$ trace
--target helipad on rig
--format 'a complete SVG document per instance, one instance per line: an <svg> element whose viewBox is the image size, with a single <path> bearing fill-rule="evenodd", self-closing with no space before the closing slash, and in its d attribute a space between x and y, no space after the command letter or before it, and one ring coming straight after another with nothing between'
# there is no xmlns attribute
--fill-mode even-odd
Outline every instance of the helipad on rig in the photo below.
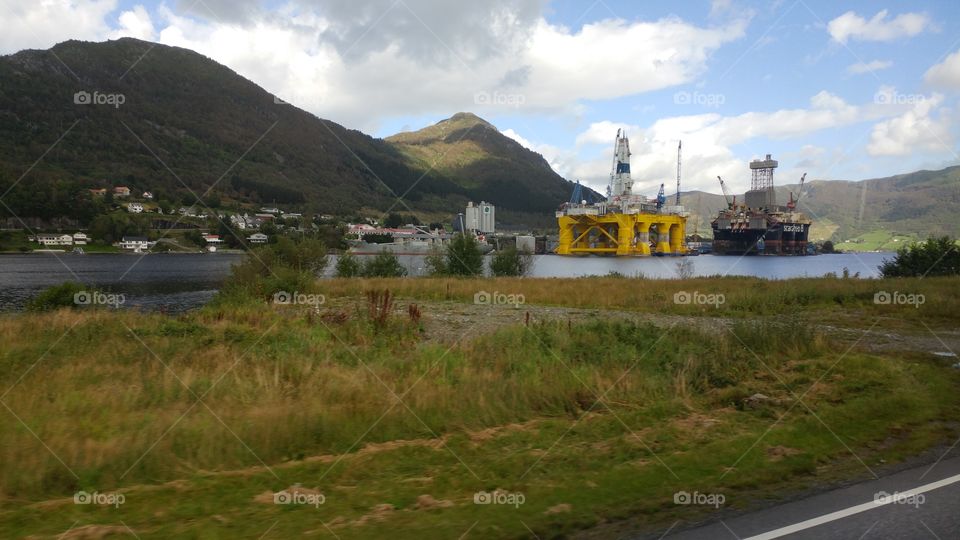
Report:
<svg viewBox="0 0 960 540"><path fill-rule="evenodd" d="M685 238L686 213L681 205L666 206L662 183L656 200L652 203L645 196L632 194L632 180L630 174L630 154L628 138L618 130L616 138L613 169L607 198L604 202L590 203L581 199L580 189L576 189L570 201L563 204L556 214L559 228L559 243L555 253L562 255L585 255L589 254L627 256L672 255L686 255ZM680 167L678 146L678 195Z"/></svg>

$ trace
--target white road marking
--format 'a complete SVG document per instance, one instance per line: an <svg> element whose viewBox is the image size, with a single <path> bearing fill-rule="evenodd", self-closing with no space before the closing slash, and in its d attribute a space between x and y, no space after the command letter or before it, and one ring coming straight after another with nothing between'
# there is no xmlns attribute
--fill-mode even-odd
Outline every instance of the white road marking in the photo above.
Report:
<svg viewBox="0 0 960 540"><path fill-rule="evenodd" d="M744 540L771 540L814 527L889 504L898 500L908 499L913 496L943 487L960 481L960 474L926 484L910 490L897 492L896 497L890 496L881 499L858 505L810 519L758 535L743 539Z"/></svg>

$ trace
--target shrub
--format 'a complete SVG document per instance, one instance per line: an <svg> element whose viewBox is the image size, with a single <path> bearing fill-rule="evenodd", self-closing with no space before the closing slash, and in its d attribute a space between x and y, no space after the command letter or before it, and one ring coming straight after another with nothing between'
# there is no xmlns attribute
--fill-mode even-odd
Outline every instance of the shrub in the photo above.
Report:
<svg viewBox="0 0 960 540"><path fill-rule="evenodd" d="M532 265L533 258L531 252L524 250L519 250L515 247L510 247L506 249L498 251L493 257L490 264L490 269L492 274L499 277L508 276L523 276L528 273Z"/></svg>
<svg viewBox="0 0 960 540"><path fill-rule="evenodd" d="M879 268L884 277L914 277L960 275L960 251L954 239L945 236L937 238L931 237L925 241L900 248L894 260L886 260Z"/></svg>
<svg viewBox="0 0 960 540"><path fill-rule="evenodd" d="M362 276L363 270L362 265L356 256L349 252L345 252L338 257L335 268L337 277L346 278Z"/></svg>
<svg viewBox="0 0 960 540"><path fill-rule="evenodd" d="M64 307L75 307L75 295L88 289L80 283L69 281L45 289L29 302L26 307L28 311L49 311Z"/></svg>
<svg viewBox="0 0 960 540"><path fill-rule="evenodd" d="M363 267L363 275L366 277L401 277L406 275L406 270L400 263L396 255L386 250L382 250L379 254L365 263Z"/></svg>
<svg viewBox="0 0 960 540"><path fill-rule="evenodd" d="M473 237L460 233L455 236L443 251L433 250L425 261L428 271L432 275L483 276L483 257L477 240Z"/></svg>

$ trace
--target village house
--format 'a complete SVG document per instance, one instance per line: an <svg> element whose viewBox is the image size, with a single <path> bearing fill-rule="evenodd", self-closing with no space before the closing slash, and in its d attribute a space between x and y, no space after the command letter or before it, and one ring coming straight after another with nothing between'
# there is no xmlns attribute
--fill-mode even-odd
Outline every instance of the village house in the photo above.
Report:
<svg viewBox="0 0 960 540"><path fill-rule="evenodd" d="M113 192L115 197L129 197L131 193L130 189L125 186L118 186L113 188Z"/></svg>
<svg viewBox="0 0 960 540"><path fill-rule="evenodd" d="M204 240L209 244L219 244L223 243L221 236L216 234L203 234Z"/></svg>
<svg viewBox="0 0 960 540"><path fill-rule="evenodd" d="M152 200L154 197L151 191L144 191L142 195L142 198L146 200Z"/></svg>
<svg viewBox="0 0 960 540"><path fill-rule="evenodd" d="M87 245L89 238L85 233L81 232L76 232L73 236L73 245Z"/></svg>
<svg viewBox="0 0 960 540"><path fill-rule="evenodd" d="M121 249L131 250L135 252L140 252L149 248L149 242L146 237L136 236L124 236L118 244Z"/></svg>
<svg viewBox="0 0 960 540"><path fill-rule="evenodd" d="M107 190L104 188L99 188L97 189L89 189L90 193L94 196L98 197L102 197L105 196Z"/></svg>
<svg viewBox="0 0 960 540"><path fill-rule="evenodd" d="M142 213L144 210L143 204L134 202L135 203L128 203L127 208L128 212L133 213Z"/></svg>
<svg viewBox="0 0 960 540"><path fill-rule="evenodd" d="M37 234L36 240L39 244L45 247L56 246L69 246L73 245L73 236L66 234Z"/></svg>
<svg viewBox="0 0 960 540"><path fill-rule="evenodd" d="M253 234L248 237L248 241L252 244L265 244L268 240L268 235L258 232Z"/></svg>

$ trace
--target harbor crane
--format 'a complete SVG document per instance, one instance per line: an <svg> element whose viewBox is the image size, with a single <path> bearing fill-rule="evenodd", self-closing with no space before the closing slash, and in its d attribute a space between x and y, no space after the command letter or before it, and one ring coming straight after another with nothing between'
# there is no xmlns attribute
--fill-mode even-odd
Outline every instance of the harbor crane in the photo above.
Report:
<svg viewBox="0 0 960 540"><path fill-rule="evenodd" d="M663 183L662 183L659 190L656 200L656 207L658 211L662 209L665 204L666 199L665 198L665 187Z"/></svg>
<svg viewBox="0 0 960 540"><path fill-rule="evenodd" d="M796 195L796 199L794 199L794 194L791 190L790 194L790 198L787 206L791 211L795 209L801 198L806 175L808 173L803 173L799 185L798 191Z"/></svg>
<svg viewBox="0 0 960 540"><path fill-rule="evenodd" d="M719 175L717 177L719 181L723 195L725 199L729 209L733 208L735 204L735 197L732 202L726 185Z"/></svg>

